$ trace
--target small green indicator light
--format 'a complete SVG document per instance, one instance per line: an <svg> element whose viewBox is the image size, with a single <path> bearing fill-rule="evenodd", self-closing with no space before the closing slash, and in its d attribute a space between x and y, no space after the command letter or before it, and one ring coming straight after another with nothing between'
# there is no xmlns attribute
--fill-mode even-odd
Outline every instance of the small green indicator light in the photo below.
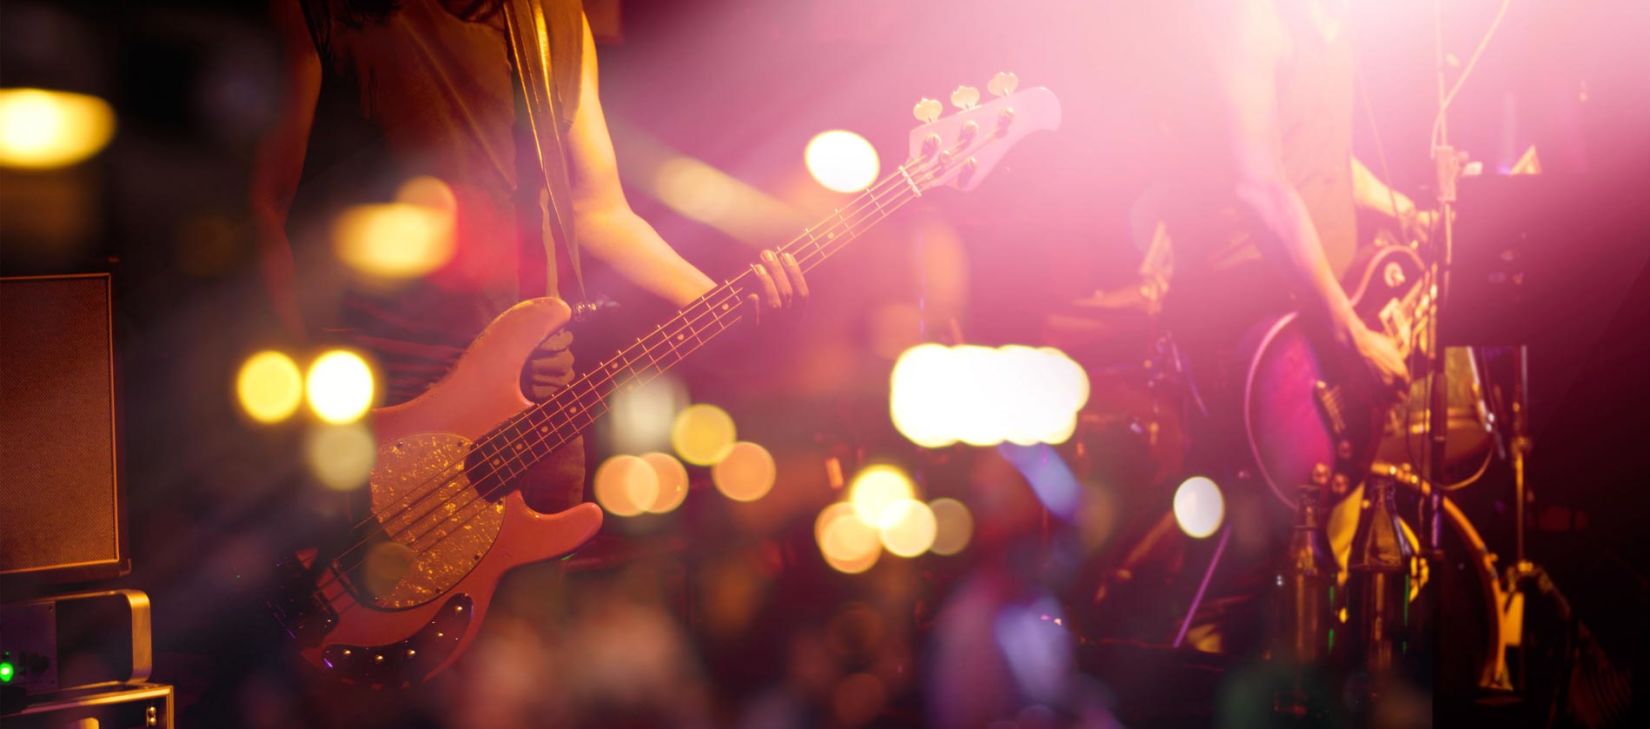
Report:
<svg viewBox="0 0 1650 729"><path fill-rule="evenodd" d="M13 663L9 662L0 662L0 683L11 683L15 676L15 668Z"/></svg>

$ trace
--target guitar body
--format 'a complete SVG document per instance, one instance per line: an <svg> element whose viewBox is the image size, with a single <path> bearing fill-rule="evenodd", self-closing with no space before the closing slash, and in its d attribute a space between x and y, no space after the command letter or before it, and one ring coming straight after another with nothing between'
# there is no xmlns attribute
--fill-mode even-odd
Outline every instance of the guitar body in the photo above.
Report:
<svg viewBox="0 0 1650 729"><path fill-rule="evenodd" d="M451 373L414 401L373 411L369 418L378 450L369 482L370 516L353 527L348 539L327 550L308 550L277 566L282 589L269 605L307 663L343 682L379 688L419 684L451 664L473 640L501 575L515 567L564 555L590 539L602 525L602 511L596 504L582 504L555 514L535 513L523 500L515 479L574 438L606 410L606 397L621 383L642 383L677 364L746 317L742 308L763 286L749 270L716 286L646 335L580 375L543 403L528 402L519 390L519 372L531 353L551 332L570 321L569 307L548 297L520 303L495 319L461 356ZM909 160L852 201L777 250L792 256L804 272L821 263L878 222L931 189L944 185L966 190L978 186L1008 148L1029 133L1059 127L1059 101L1045 88L1015 92L1013 74L1000 74L992 82L999 99L927 123L911 131Z"/></svg>
<svg viewBox="0 0 1650 729"><path fill-rule="evenodd" d="M1263 324L1250 359L1245 382L1243 417L1252 456L1262 478L1285 503L1293 506L1299 485L1314 484L1327 489L1333 499L1341 496L1368 473L1385 428L1387 413L1395 399L1354 354L1340 352L1336 345L1317 341L1296 314ZM1426 295L1426 270L1420 258L1409 248L1396 246L1379 249L1360 267L1351 299L1357 315L1372 329L1407 341Z"/></svg>
<svg viewBox="0 0 1650 729"><path fill-rule="evenodd" d="M555 299L537 299L521 303L498 317L459 359L450 375L413 401L371 412L370 421L379 448L370 483L373 517L383 529L381 539L315 570L312 555L300 555L313 579L305 623L287 625L300 642L299 653L306 662L344 682L373 686L399 686L420 682L448 666L472 641L501 575L514 567L567 554L592 537L602 525L601 508L589 502L555 514L542 514L529 508L516 488L494 497L482 496L461 471L476 467L465 459L470 444L505 420L533 405L519 392L519 371L533 349L553 330L568 322L568 306Z"/></svg>

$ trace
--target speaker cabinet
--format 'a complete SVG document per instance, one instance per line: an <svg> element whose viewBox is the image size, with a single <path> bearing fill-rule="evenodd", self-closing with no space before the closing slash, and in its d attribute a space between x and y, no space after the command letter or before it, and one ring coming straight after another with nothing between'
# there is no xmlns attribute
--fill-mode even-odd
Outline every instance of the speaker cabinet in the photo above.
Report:
<svg viewBox="0 0 1650 729"><path fill-rule="evenodd" d="M111 283L108 274L0 278L0 505L0 576L30 577L29 581L60 582L111 578L129 571L118 469L115 363L111 315Z"/></svg>

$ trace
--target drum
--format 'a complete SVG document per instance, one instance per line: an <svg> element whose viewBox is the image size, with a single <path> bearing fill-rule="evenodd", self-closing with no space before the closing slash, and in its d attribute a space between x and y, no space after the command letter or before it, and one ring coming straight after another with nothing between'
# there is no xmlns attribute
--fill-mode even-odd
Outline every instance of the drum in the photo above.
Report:
<svg viewBox="0 0 1650 729"><path fill-rule="evenodd" d="M1474 349L1462 347L1450 347L1445 350L1447 425L1445 460L1446 491L1467 486L1481 478L1488 468L1495 450L1491 416L1485 403L1483 382ZM1428 378L1417 372L1407 398L1392 410L1376 458L1388 464L1409 464L1420 470L1428 453Z"/></svg>
<svg viewBox="0 0 1650 729"><path fill-rule="evenodd" d="M1507 597L1497 576L1496 557L1489 551L1479 531L1451 498L1441 498L1444 527L1441 546L1444 557L1431 562L1423 599L1435 608L1436 631L1433 687L1438 696L1467 696L1485 689L1510 690L1502 616ZM1373 471L1391 477L1417 501L1429 494L1429 487L1409 470L1378 462Z"/></svg>
<svg viewBox="0 0 1650 729"><path fill-rule="evenodd" d="M1085 481L1125 490L1142 490L1183 474L1187 448L1186 392L1173 343L1161 326L1156 301L1149 284L1144 283L1071 303L1064 309L1048 316L1042 324L1041 341L1064 351L1086 371L1091 391L1086 405L1079 415L1077 432L1064 449L1076 474Z"/></svg>

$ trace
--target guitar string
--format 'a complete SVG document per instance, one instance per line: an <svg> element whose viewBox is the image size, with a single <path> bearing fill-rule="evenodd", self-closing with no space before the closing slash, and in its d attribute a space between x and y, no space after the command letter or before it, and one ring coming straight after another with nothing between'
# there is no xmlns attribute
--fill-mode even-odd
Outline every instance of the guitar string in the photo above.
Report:
<svg viewBox="0 0 1650 729"><path fill-rule="evenodd" d="M821 238L811 228L781 247L782 251L798 247L804 248L798 259L798 266L808 271L861 234L854 227L867 223L878 215L885 217L921 193L885 206L883 196L892 191L913 190L906 176L921 177L924 184L938 176L933 174L941 166L936 159L932 164L927 163L892 174L845 209L836 211L833 215L838 221L822 227L846 229L847 236L839 236L834 233ZM730 280L689 308L698 308L703 310L690 315L690 310L685 310L608 359L607 363L624 358L640 346L655 367L660 360L654 356L654 349L669 349L667 356L676 356L676 362L665 365L667 369L707 344L702 333L694 335L697 342L685 352L679 350L681 332L691 329L708 316L720 328L709 336L714 337L742 320L744 315L728 310L729 305L743 305L740 283L755 274L748 270ZM586 419L592 421L602 414L589 415L589 404L581 401L588 395L596 395L594 409L606 410L606 397L600 390L613 382L621 373L635 375L633 367L615 368L603 365L600 369L589 371L560 392L572 394L571 401L557 403L555 398L545 404L557 404L556 413L573 404L585 409ZM398 520L431 494L437 494L454 482L452 476L460 475L467 458L456 461L428 480L436 485L412 500L396 515L382 518L370 517L353 527L352 532L375 522L381 523ZM555 426L553 433L544 433L542 425L519 432L496 449L495 453L505 451L519 444L535 435L539 436L534 448L556 439L570 440L587 426L571 421ZM488 497L532 466L529 462L514 470L521 461L519 455L510 455L507 464L486 463L492 468L476 475L475 482L483 482L509 468L513 471L501 477L496 485L487 492ZM533 407L518 413L497 426L477 444L477 450L498 438L501 432L507 432L535 415L545 412L542 407ZM407 521L408 528L413 528L454 500L450 498L423 514ZM370 536L350 547L330 561L334 563L372 541ZM445 520L439 520L434 526L410 540L415 544L440 527ZM461 512L483 496L479 493L453 511ZM665 336L662 341L654 341L673 327L677 327L676 337ZM405 534L405 529L399 534L388 535L392 540ZM455 474L446 474L454 465L459 467ZM347 572L359 566L359 562L343 570ZM454 528L473 519L473 514ZM724 313L729 315L728 321L721 320ZM897 198L901 193L897 192L888 198ZM653 378L663 372L651 372ZM599 382L594 377L598 372L601 378Z"/></svg>
<svg viewBox="0 0 1650 729"><path fill-rule="evenodd" d="M676 328L678 342L682 332L691 329L692 325L708 313L713 316L718 313L713 309L726 302L710 300L728 292L729 285L740 282L748 274L742 273L688 306L668 321L660 325L652 332L611 356L597 368L580 376L581 381L589 375L600 371L615 370L608 363L626 358L637 345ZM500 444L491 440L498 434L518 426L531 415L535 408L529 407L513 415L493 428L469 451L472 455L488 446L495 446L499 453L513 443ZM899 179L900 175L889 175L870 192L853 202L859 203L869 199L870 205L877 206L881 204L881 199L870 199L871 193L881 194L888 191L889 184ZM565 395L576 392L584 383L576 380L553 397L549 404L556 404L557 400L566 400ZM818 245L817 239L813 239L813 229L808 229L800 236L780 248L791 248L806 241ZM403 511L415 507L416 503L447 484L440 484L405 504ZM379 521L378 517L370 516L351 526L351 531L355 531ZM444 469L430 477L428 483L432 483L446 475ZM464 465L468 458L451 463L447 468ZM845 220L830 227L842 225L852 228ZM649 358L655 362L659 361L649 351ZM857 215L851 204L849 213ZM489 477L492 473L484 473L481 478ZM695 309L712 309L708 311L695 311ZM804 251L803 260L810 255ZM842 211L838 211L836 215L841 216ZM691 316L687 321L681 320Z"/></svg>
<svg viewBox="0 0 1650 729"><path fill-rule="evenodd" d="M857 233L853 230L853 225L865 223L871 220L871 216L858 218L852 223L848 222L847 217L842 217L842 225L848 229L850 235L839 238L834 236L826 238L823 243L816 238L810 240L814 245L815 251L811 253L805 253L804 257L807 261L806 265L811 268L850 243L857 237ZM476 493L469 500L453 509L457 513L461 513L477 501L486 498L509 485L510 480L520 473L516 473L503 479L485 493ZM554 439L560 439L564 437L569 440L583 430L584 425L575 425L570 422L556 427L556 432L548 437L544 437L539 440L539 445ZM744 314L730 314L728 321L723 322L714 309L710 312L715 323L721 327L712 337L727 329L741 321ZM885 217L919 195L921 192L894 203L885 211L880 200L873 200L880 214ZM391 539L404 535L407 530L414 528L442 506L454 500L450 498L442 504L408 523L408 529L404 529L401 534L393 535ZM409 549L441 527L446 520L438 520L435 524L410 540ZM721 293L724 299L732 298L736 304L743 305L742 297L736 288L725 286ZM594 408L603 410L606 406L605 398L600 391L590 388L584 391L598 395ZM419 553L425 553L437 546L456 531L449 531L438 537L436 541L429 546L419 550ZM680 358L685 358L705 345L706 341L700 337L698 343L693 346L685 353L680 353ZM483 512L478 512L451 526L454 530L459 529ZM602 383L595 385L595 387L604 387L614 379L611 372L607 372ZM346 573L358 567L365 559L346 568L342 568L342 572ZM321 582L316 585L319 590L332 586L325 582ZM565 426L571 426L571 433L562 433ZM662 370L651 373L652 378L662 374ZM887 192L886 188L874 191L879 194ZM601 414L587 416L592 420ZM925 177L924 182L929 181L933 176ZM335 563L345 554L331 561ZM635 349L634 344L626 350ZM830 251L825 250L827 246L832 247ZM907 186L900 186L901 189L908 189ZM805 233L798 240L809 235ZM572 386L563 391L573 390ZM704 318L702 314L695 318ZM799 266L804 265L799 259ZM333 583L338 580L334 576ZM357 544L355 549L362 545Z"/></svg>
<svg viewBox="0 0 1650 729"><path fill-rule="evenodd" d="M674 327L677 335L675 339L680 342L682 333L693 328L694 324L708 314L713 317L720 316L719 308L725 312L727 302L720 299L730 292L738 290L739 286L731 286L743 281L748 274L742 273L689 307L672 319L604 361L601 366L586 373L559 393L547 405L556 405L558 410L564 407L576 405L584 387L596 372L616 373L622 371L617 367L608 365L631 355L631 351L642 345L651 362L656 365L659 360L652 350L660 348L648 341L667 334ZM470 450L471 454L484 451L491 447L495 455L504 451L529 435L517 431L513 439L501 444L497 440L503 433L519 427L521 423L531 418L539 408L527 408L507 419L491 430ZM402 515L431 493L439 492L442 486L450 484L450 477L444 478L446 469L428 479L432 483L439 479L447 481L407 502L402 510ZM872 205L881 207L880 194L888 191L888 184L898 176L891 176L877 186L875 198L862 195L862 200L869 199ZM782 248L791 248L807 239L817 248L819 243L811 229ZM485 471L479 471L476 475L478 479L490 478L502 469L496 464L484 462L480 465L490 467ZM375 517L367 517L351 528L356 530L380 520ZM842 222L830 227L842 226L851 229L853 224L842 218ZM469 461L467 457L448 466L460 466ZM690 314L692 318L687 322L679 321ZM809 253L804 250L803 259L809 259ZM567 402L569 394L574 395L573 402ZM510 466L517 460L512 455ZM858 211L850 209L850 213L857 215ZM665 342L673 347L678 346L672 342ZM704 311L693 312L696 307ZM626 367L623 371L630 371L632 367ZM504 478L513 478L516 473ZM489 456L487 460L493 460L493 456ZM842 211L837 211L840 218Z"/></svg>
<svg viewBox="0 0 1650 729"><path fill-rule="evenodd" d="M600 417L602 412L591 414L592 409L605 412L607 398L602 389L609 385L618 378L620 370L613 368L601 368L599 376L596 370L586 374L587 383L576 383L563 391L576 391L572 400L585 410L582 414L588 422ZM727 286L722 289L714 300L707 298L709 316L718 329L709 336L714 337L741 321L744 315L736 313L738 309L730 310L730 306L742 306L744 297L737 287ZM512 455L507 465L488 464L494 466L493 470L481 475L475 480L479 483L497 475L507 467L511 472L505 475L484 494L480 493L455 509L460 512L478 500L496 492L531 467L531 463L524 463L519 455ZM555 427L553 432L543 433L542 427L533 429L524 434L519 433L506 446L517 444L535 436L538 440L532 445L535 450L547 442L558 441L564 443L583 430L588 423L580 424L572 419ZM839 241L833 236L825 240L834 243L838 249L848 243L857 234L853 229L854 224L863 224L871 218L856 216L856 221L851 223L844 217L842 223L848 230L851 235ZM696 342L685 352L680 352L677 342L663 342L678 359L684 358L706 345L706 340L702 337L696 337ZM819 240L813 239L818 252L811 256L805 255L810 266L814 265L830 254L824 252ZM441 520L430 528L412 539L410 543L415 544L440 527ZM409 522L407 527L414 528L436 510L432 510ZM642 384L663 373L663 369L655 371L651 370L647 371L648 378ZM893 210L882 210L881 199L875 201L880 212L884 217ZM656 347L639 342L645 350L651 350ZM594 396L594 402L583 402L589 394ZM627 368L623 372L636 376L641 376ZM564 403L557 409L558 413L563 408L572 403ZM624 351L637 348L637 344L633 344ZM392 538L405 535L405 528L401 534L393 535ZM699 314L696 319L705 318L705 314ZM889 190L883 189L876 192L883 193ZM727 320L723 319L723 313L727 313ZM522 464L520 470L516 469L517 464ZM518 422L527 418L517 418ZM803 263L799 259L799 267ZM449 503L454 499L447 499ZM897 203L893 209L897 209Z"/></svg>

